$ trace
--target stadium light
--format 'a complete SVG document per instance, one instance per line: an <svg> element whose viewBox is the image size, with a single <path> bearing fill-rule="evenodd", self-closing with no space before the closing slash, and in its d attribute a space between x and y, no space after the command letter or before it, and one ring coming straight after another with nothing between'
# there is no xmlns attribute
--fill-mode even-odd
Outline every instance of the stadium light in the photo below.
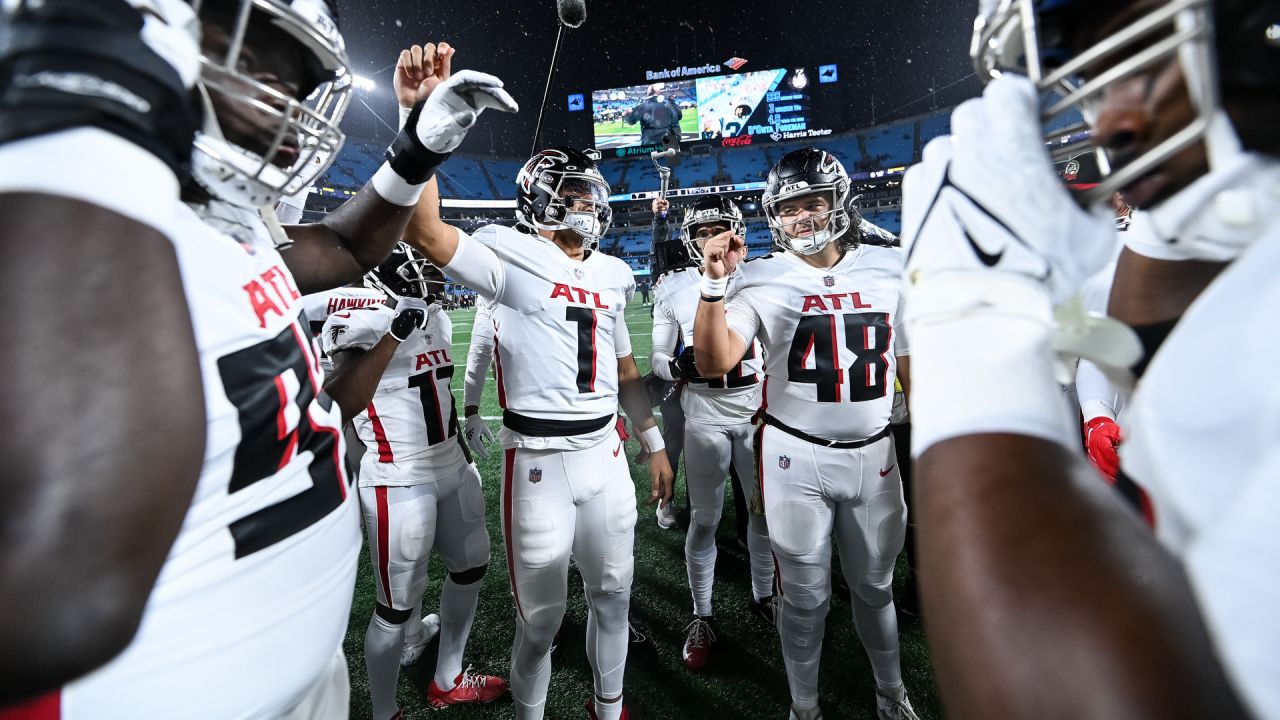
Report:
<svg viewBox="0 0 1280 720"><path fill-rule="evenodd" d="M376 91L376 84L372 79L359 75L353 75L352 83L355 88L368 92L372 92Z"/></svg>

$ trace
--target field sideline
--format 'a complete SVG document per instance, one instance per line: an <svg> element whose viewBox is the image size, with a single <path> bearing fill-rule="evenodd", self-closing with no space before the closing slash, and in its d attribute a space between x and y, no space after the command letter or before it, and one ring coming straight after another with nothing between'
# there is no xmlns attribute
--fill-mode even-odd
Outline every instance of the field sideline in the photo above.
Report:
<svg viewBox="0 0 1280 720"><path fill-rule="evenodd" d="M789 696L776 633L747 610L750 586L747 556L735 543L732 501L728 502L717 537L719 550L714 601L718 639L710 665L700 674L689 673L679 661L685 626L691 618L691 604L683 562L684 527L689 523L681 475L677 483L678 530L661 530L647 501L649 492L647 468L632 465L639 506L631 611L633 623L648 639L631 646L626 676L626 699L635 720L695 718L750 718L786 720ZM514 608L509 590L499 518L499 452L478 464L484 481L492 555L464 663L483 673L507 676L514 629ZM876 718L873 674L854 632L848 599L836 593L829 615L821 678L823 712L828 719L872 720ZM578 575L571 570L568 606L556 654L546 708L547 719L587 718L583 706L593 687L585 650L586 608ZM345 646L351 677L351 718L360 720L371 717L362 644L376 595L366 547L362 556ZM901 628L904 678L920 718L941 718L923 630L919 621L908 621ZM418 664L401 672L398 697L407 718L436 717L424 699L434 671L436 645L433 641ZM474 310L450 311L453 324L454 391L459 414L462 410L462 384ZM625 313L641 373L647 372L651 321L638 296ZM507 697L487 706L450 708L445 711L452 720L513 717L512 701ZM435 610L445 569L434 559L423 613ZM492 376L486 388L480 414L490 418L500 417ZM638 447L634 440L627 442L627 456L633 458ZM496 433L499 422L489 422Z"/></svg>

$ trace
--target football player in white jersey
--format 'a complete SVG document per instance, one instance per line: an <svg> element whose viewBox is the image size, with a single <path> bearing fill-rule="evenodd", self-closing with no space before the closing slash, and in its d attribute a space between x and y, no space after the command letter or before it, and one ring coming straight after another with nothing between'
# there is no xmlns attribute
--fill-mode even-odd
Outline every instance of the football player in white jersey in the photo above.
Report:
<svg viewBox="0 0 1280 720"><path fill-rule="evenodd" d="M594 249L610 223L609 188L590 157L567 147L540 151L524 165L517 179L517 218L527 233L492 224L470 236L440 221L436 199L425 196L407 238L448 275L491 301L499 401L504 410L502 514L508 565L517 614L510 684L518 718L542 718L550 674L550 649L564 613L571 553L584 580L588 608L587 651L596 682L588 714L601 720L625 717L622 688L629 634L628 619L636 512L635 491L615 421L619 401L650 446L651 501L670 502L672 474L632 352L623 312L636 286L628 265Z"/></svg>
<svg viewBox="0 0 1280 720"><path fill-rule="evenodd" d="M308 185L342 145L338 126L350 89L345 52L330 4L321 0L245 0L194 4L202 33L201 55L188 58L201 72L196 99L204 114L190 158L189 206L167 204L163 191L154 197L161 209L146 216L174 245L199 352L207 427L204 469L155 587L134 598L135 566L117 561L131 582L100 601L123 603L121 637L131 635L138 612L142 620L128 648L112 662L64 687L55 700L63 718L170 714L179 706L186 717L345 716L348 679L341 649L359 540L355 504L342 468L338 410L320 390L320 373L298 301L302 290L322 290L351 281L386 256L402 231L423 184L447 146L448 105L470 93L463 73L453 76L428 110L423 99L414 125L396 141L391 161L367 189L322 224L284 229L268 214L280 195ZM76 197L76 184L63 182L76 156L97 158L145 175L155 162L122 155L114 137L73 131L31 138L5 147L4 169L25 177L2 179L0 185ZM128 7L118 3L58 4L42 19L47 4L16 6L17 18L62 30L101 21ZM69 97L85 83L57 81L64 68L54 61L55 69L31 76ZM143 35L156 32L154 3L144 3ZM148 127L158 141L163 117ZM125 102L139 114L152 104ZM445 83L441 74L422 93ZM165 52L176 51L172 39L164 39ZM56 52L75 55L64 41Z"/></svg>
<svg viewBox="0 0 1280 720"><path fill-rule="evenodd" d="M7 467L0 480L6 502L0 518L6 540L0 571L0 707L51 689L106 662L128 645L187 510L200 473L205 439L199 355L174 247L163 228L175 206L200 114L186 100L199 74L197 27L190 6L181 2L84 1L79 16L66 12L71 4L2 3L0 13L0 159L0 299L13 311L7 327L25 339L0 349L0 415L6 428L0 443ZM109 77L117 93L85 95L74 90ZM74 278L76 300L38 301ZM55 81L71 76L86 81L77 86Z"/></svg>
<svg viewBox="0 0 1280 720"><path fill-rule="evenodd" d="M445 280L438 270L403 242L370 276L371 284L382 287L396 305L394 310L384 305L336 313L327 320L320 340L335 367L327 388L353 422L366 448L359 483L378 598L365 638L365 654L375 720L397 717L396 686L406 626L428 583L428 567L432 551L439 553L448 572L440 599L440 644L435 674L426 694L431 707L491 701L505 693L506 684L501 678L464 672L462 660L489 557L484 498L478 473L460 440L451 384L454 371L451 322L438 303Z"/></svg>
<svg viewBox="0 0 1280 720"><path fill-rule="evenodd" d="M975 31L975 62L989 83L982 98L962 104L952 116L952 136L933 141L904 182L904 238L908 244L908 326L916 356L912 402L924 599L935 668L949 717L1280 718L1280 619L1277 615L1280 499L1274 318L1280 311L1280 226L1280 142L1273 119L1280 113L1280 3L1273 0L1150 1L1146 2L984 2ZM1078 450L1078 432L1054 382L1055 348L1076 331L1055 334L1054 309L1109 257L1113 240L1107 194L1118 189L1151 222L1143 239L1137 219L1127 235L1110 302L1135 298L1136 277L1124 271L1134 254L1166 261L1143 307L1152 322L1181 317L1154 355L1124 334L1079 348L1106 366L1146 365L1126 411L1120 470L1150 494L1154 534L1097 479ZM1091 213L1078 209L1052 176L1041 128L1041 90L1056 88L1061 99L1048 107L1083 109L1093 140L1111 162ZM1206 288L1204 263L1226 265ZM1231 348L1229 367L1218 369L1224 348Z"/></svg>
<svg viewBox="0 0 1280 720"><path fill-rule="evenodd" d="M792 699L791 717L806 720L821 717L818 701L818 675L831 589L830 565L833 533L852 598L854 624L873 667L879 718L914 718L900 670L898 630L891 588L894 565L905 540L906 508L889 425L897 378L906 389L907 346L899 327L902 310L900 249L857 242L863 232L846 172L833 155L811 147L784 155L769 175L762 203L776 242L787 250L756 261L743 287L725 304L730 277L745 254L745 239L731 232L705 242L700 301L693 329L696 366L704 377L724 376L741 360L758 337L767 359L755 445L758 486L775 555L780 599L777 622Z"/></svg>
<svg viewBox="0 0 1280 720"><path fill-rule="evenodd" d="M752 420L759 406L760 376L763 366L759 345L753 341L743 359L723 377L703 378L694 363L693 324L699 301L700 268L692 267L666 274L656 287L650 363L655 374L664 380L685 382L681 403L686 420L684 436L686 478L691 511L690 526L686 534L685 557L695 616L687 628L681 659L690 670L701 670L708 660L715 635L712 626L712 585L717 554L715 535L723 510L725 479L731 468L745 498L753 497ZM701 265L702 247L711 238L728 233L745 238L745 224L738 206L723 196L711 196L697 201L685 213L680 232L690 258ZM748 521L748 541L753 595L749 605L772 624L774 570L765 516L752 512ZM684 350L677 354L675 349L683 343Z"/></svg>

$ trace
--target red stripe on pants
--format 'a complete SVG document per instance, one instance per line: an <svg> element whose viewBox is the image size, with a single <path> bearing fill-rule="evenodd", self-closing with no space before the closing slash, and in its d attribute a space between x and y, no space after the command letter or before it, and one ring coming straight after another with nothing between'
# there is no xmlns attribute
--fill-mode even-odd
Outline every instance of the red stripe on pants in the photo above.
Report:
<svg viewBox="0 0 1280 720"><path fill-rule="evenodd" d="M388 487L383 486L375 487L377 521L378 525L377 530L378 556L379 554L378 570L384 594L384 604L389 608L394 608L389 577L389 516L387 496Z"/></svg>
<svg viewBox="0 0 1280 720"><path fill-rule="evenodd" d="M379 454L379 462L384 463L392 463L394 459L390 445L388 441L385 429L378 415L372 402L367 406L367 412L374 430L375 438Z"/></svg>
<svg viewBox="0 0 1280 720"><path fill-rule="evenodd" d="M513 517L512 513L513 499L513 480L516 449L506 449L503 497L503 520L505 545L510 583L515 604L520 618L525 620L519 598L514 563L513 534Z"/></svg>

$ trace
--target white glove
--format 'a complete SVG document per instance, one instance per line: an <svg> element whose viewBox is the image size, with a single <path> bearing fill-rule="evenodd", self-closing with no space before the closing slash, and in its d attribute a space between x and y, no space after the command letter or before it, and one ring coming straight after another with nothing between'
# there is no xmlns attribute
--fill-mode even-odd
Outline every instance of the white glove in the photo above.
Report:
<svg viewBox="0 0 1280 720"><path fill-rule="evenodd" d="M952 136L938 138L926 145L922 162L908 171L903 184L903 238L908 257L907 276L912 285L924 284L935 278L970 276L978 292L991 276L1015 277L1047 288L1054 304L1064 299L1108 261L1115 242L1111 209L1102 207L1091 213L1080 209L1053 171L1042 137L1035 86L1023 77L1009 75L989 83L982 98L965 102L952 114Z"/></svg>
<svg viewBox="0 0 1280 720"><path fill-rule="evenodd" d="M426 148L434 153L445 154L451 152L461 144L469 130L483 111L490 108L505 112L516 113L519 108L517 103L503 88L503 82L494 76L471 70L463 70L456 73L435 89L427 99L417 121L415 131L419 139Z"/></svg>
<svg viewBox="0 0 1280 720"><path fill-rule="evenodd" d="M468 446L475 455L482 459L487 459L490 455L487 445L496 439L487 424L480 415L476 414L466 417L464 421L464 434Z"/></svg>
<svg viewBox="0 0 1280 720"><path fill-rule="evenodd" d="M963 103L952 116L953 136L935 139L925 149L922 163L909 170L903 184L904 242L906 249L906 331L912 345L911 411L914 455L947 438L985 432L1030 435L1069 445L1078 441L1078 429L1053 378L1057 353L1090 347L1110 326L1097 327L1088 316L1070 310L1081 305L1066 302L1062 319L1056 322L1054 309L1108 261L1116 243L1110 208L1090 213L1080 209L1053 172L1039 122L1037 92L1027 79L1008 75L989 84L982 98ZM1054 328L1059 321L1068 329L1059 348Z"/></svg>

